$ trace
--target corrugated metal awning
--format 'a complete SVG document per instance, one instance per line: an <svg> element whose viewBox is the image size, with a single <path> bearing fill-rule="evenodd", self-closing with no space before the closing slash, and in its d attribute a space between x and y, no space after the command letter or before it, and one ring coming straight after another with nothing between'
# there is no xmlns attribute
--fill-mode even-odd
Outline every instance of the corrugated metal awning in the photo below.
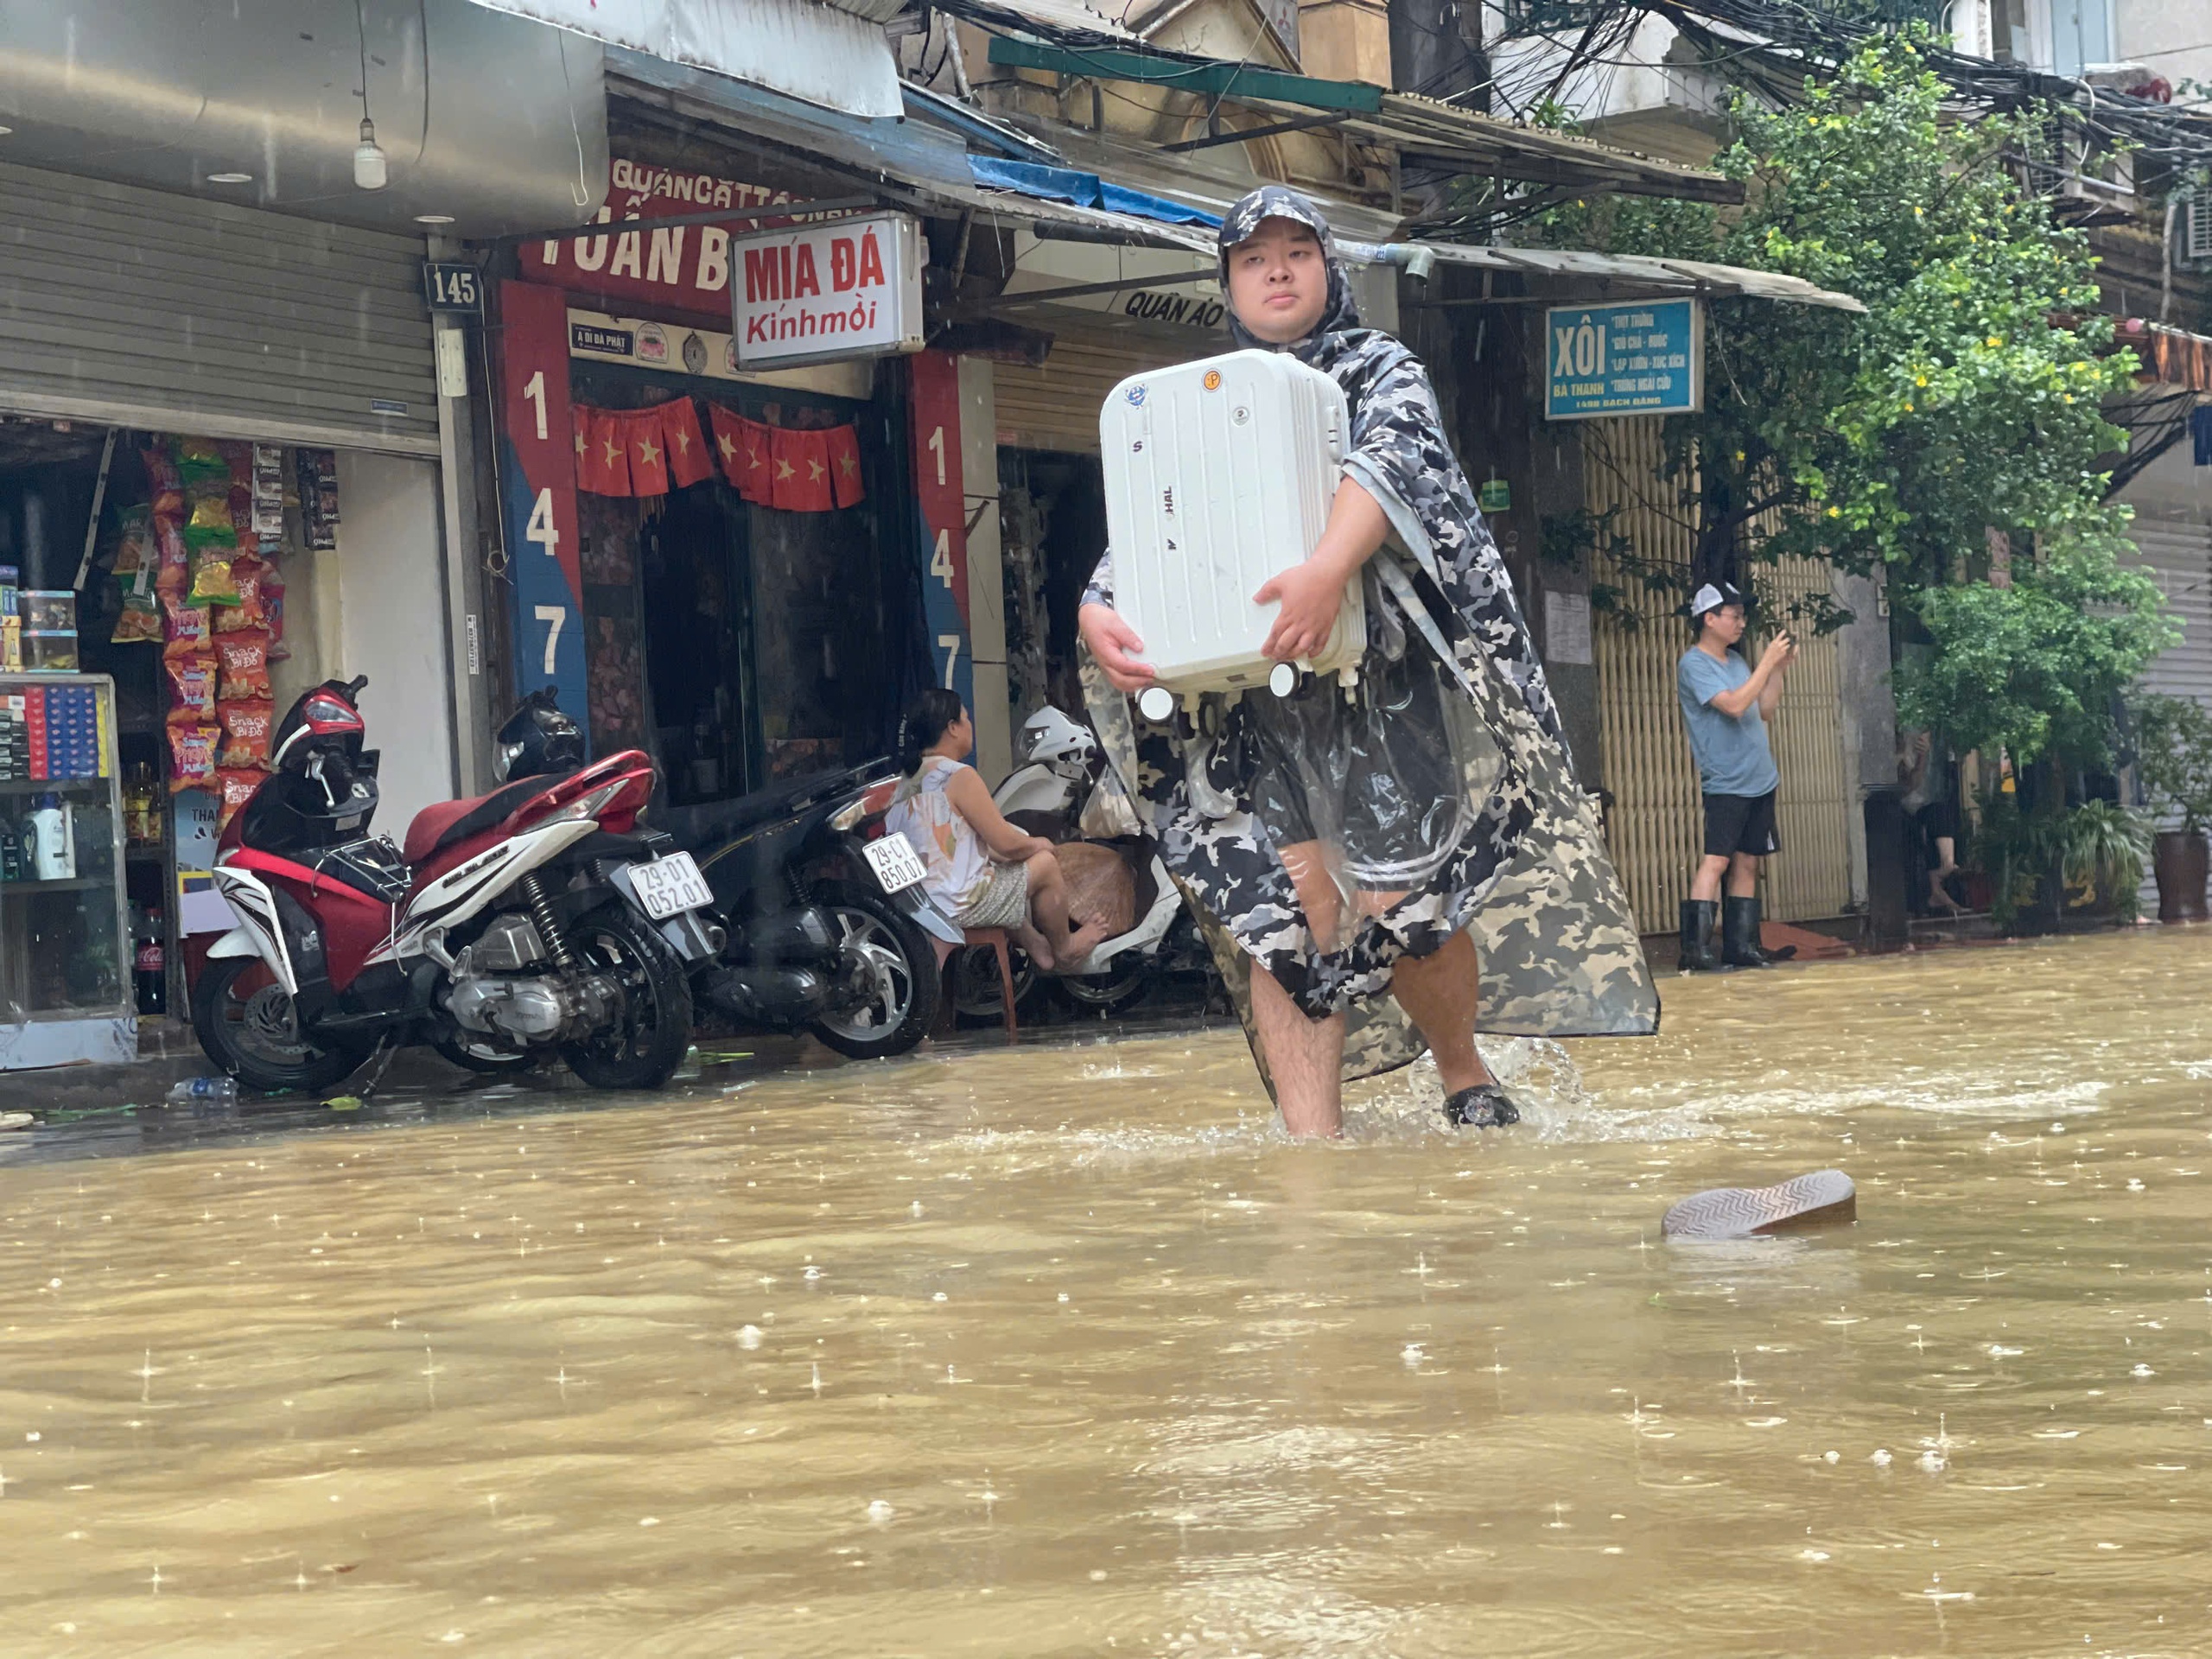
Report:
<svg viewBox="0 0 2212 1659"><path fill-rule="evenodd" d="M593 0L472 0L474 4L544 22L597 41L690 67L708 69L824 106L865 117L898 118L904 111L897 57L881 25L902 9L903 0L634 0L616 8Z"/></svg>
<svg viewBox="0 0 2212 1659"><path fill-rule="evenodd" d="M1419 246L1441 261L1474 269L1508 272L1538 280L1595 282L1634 289L1637 295L1739 296L1862 313L1867 308L1857 298L1786 275L1703 262L1577 251L1529 249L1421 242L1397 246ZM1368 263L1406 263L1387 248L1367 244L1339 243L1348 257Z"/></svg>

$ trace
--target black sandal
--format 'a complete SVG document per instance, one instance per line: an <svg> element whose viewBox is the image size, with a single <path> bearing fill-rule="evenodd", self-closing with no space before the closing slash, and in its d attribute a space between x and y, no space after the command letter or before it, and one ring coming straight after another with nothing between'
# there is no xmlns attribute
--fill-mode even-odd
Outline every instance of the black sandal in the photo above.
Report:
<svg viewBox="0 0 2212 1659"><path fill-rule="evenodd" d="M1458 1127L1491 1128L1510 1126L1521 1121L1522 1114L1518 1107L1498 1084L1490 1083L1462 1090L1447 1096L1443 1106L1447 1122Z"/></svg>

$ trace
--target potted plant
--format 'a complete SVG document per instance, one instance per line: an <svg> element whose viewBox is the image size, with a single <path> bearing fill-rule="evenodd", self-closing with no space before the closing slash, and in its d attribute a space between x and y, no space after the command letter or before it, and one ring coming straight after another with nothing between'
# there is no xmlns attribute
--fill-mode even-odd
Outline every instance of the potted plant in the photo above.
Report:
<svg viewBox="0 0 2212 1659"><path fill-rule="evenodd" d="M2134 699L2131 706L2135 730L2137 776L2150 807L2161 820L2177 820L2154 836L2152 861L2159 897L2159 919L2163 924L2208 920L2206 896L2208 866L2207 825L2212 823L2212 712L2194 700L2146 693Z"/></svg>
<svg viewBox="0 0 2212 1659"><path fill-rule="evenodd" d="M2139 889L2152 849L2150 828L2140 815L2113 803L2092 799L2066 811L2057 817L2054 834L2062 882L2069 887L2088 887L2118 920L2133 923L2138 913Z"/></svg>

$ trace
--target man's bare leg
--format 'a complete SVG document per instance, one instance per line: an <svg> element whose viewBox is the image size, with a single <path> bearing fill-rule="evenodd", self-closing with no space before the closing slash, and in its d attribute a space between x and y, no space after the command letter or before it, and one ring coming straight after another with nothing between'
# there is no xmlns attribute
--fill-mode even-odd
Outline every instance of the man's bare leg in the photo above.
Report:
<svg viewBox="0 0 2212 1659"><path fill-rule="evenodd" d="M1478 960L1471 937L1464 931L1455 933L1442 949L1425 958L1402 957L1395 967L1392 992L1425 1039L1436 1062L1446 1096L1493 1081L1480 1057L1473 1034L1478 1011Z"/></svg>
<svg viewBox="0 0 2212 1659"><path fill-rule="evenodd" d="M1287 1132L1296 1137L1334 1137L1341 1133L1342 1116L1340 1073L1345 1025L1341 1014L1311 1021L1270 973L1255 964L1251 974L1250 994L1255 1024Z"/></svg>

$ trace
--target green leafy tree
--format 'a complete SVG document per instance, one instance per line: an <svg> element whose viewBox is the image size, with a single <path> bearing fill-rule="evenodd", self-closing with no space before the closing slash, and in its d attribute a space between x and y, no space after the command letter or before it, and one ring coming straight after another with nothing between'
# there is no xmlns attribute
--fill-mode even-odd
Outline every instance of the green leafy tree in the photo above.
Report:
<svg viewBox="0 0 2212 1659"><path fill-rule="evenodd" d="M1870 41L1827 80L1808 80L1800 103L1777 110L1743 95L1733 105L1733 140L1716 164L1747 187L1742 209L1593 200L1554 210L1541 223L1551 244L1701 257L1796 276L1863 302L1866 314L1745 300L1713 302L1707 338L1705 411L1667 423L1676 509L1695 527L1697 576L1802 555L1858 573L1885 572L1892 597L1917 613L1937 644L1936 658L1899 690L1908 721L1940 726L1961 748L2001 744L2024 760L2049 751L2090 765L2110 752L2112 699L2166 639L2155 585L2124 567L2126 508L2107 504L2101 461L2126 441L2101 415L2102 399L2128 385L2137 365L2128 352L2113 353L2085 236L2054 223L2048 203L2023 189L2014 167L2045 142L2033 111L1960 121L1944 114L1945 86L1923 59L1930 34L1920 25ZM1988 527L2006 527L2024 549L2007 587L1982 581Z"/></svg>

